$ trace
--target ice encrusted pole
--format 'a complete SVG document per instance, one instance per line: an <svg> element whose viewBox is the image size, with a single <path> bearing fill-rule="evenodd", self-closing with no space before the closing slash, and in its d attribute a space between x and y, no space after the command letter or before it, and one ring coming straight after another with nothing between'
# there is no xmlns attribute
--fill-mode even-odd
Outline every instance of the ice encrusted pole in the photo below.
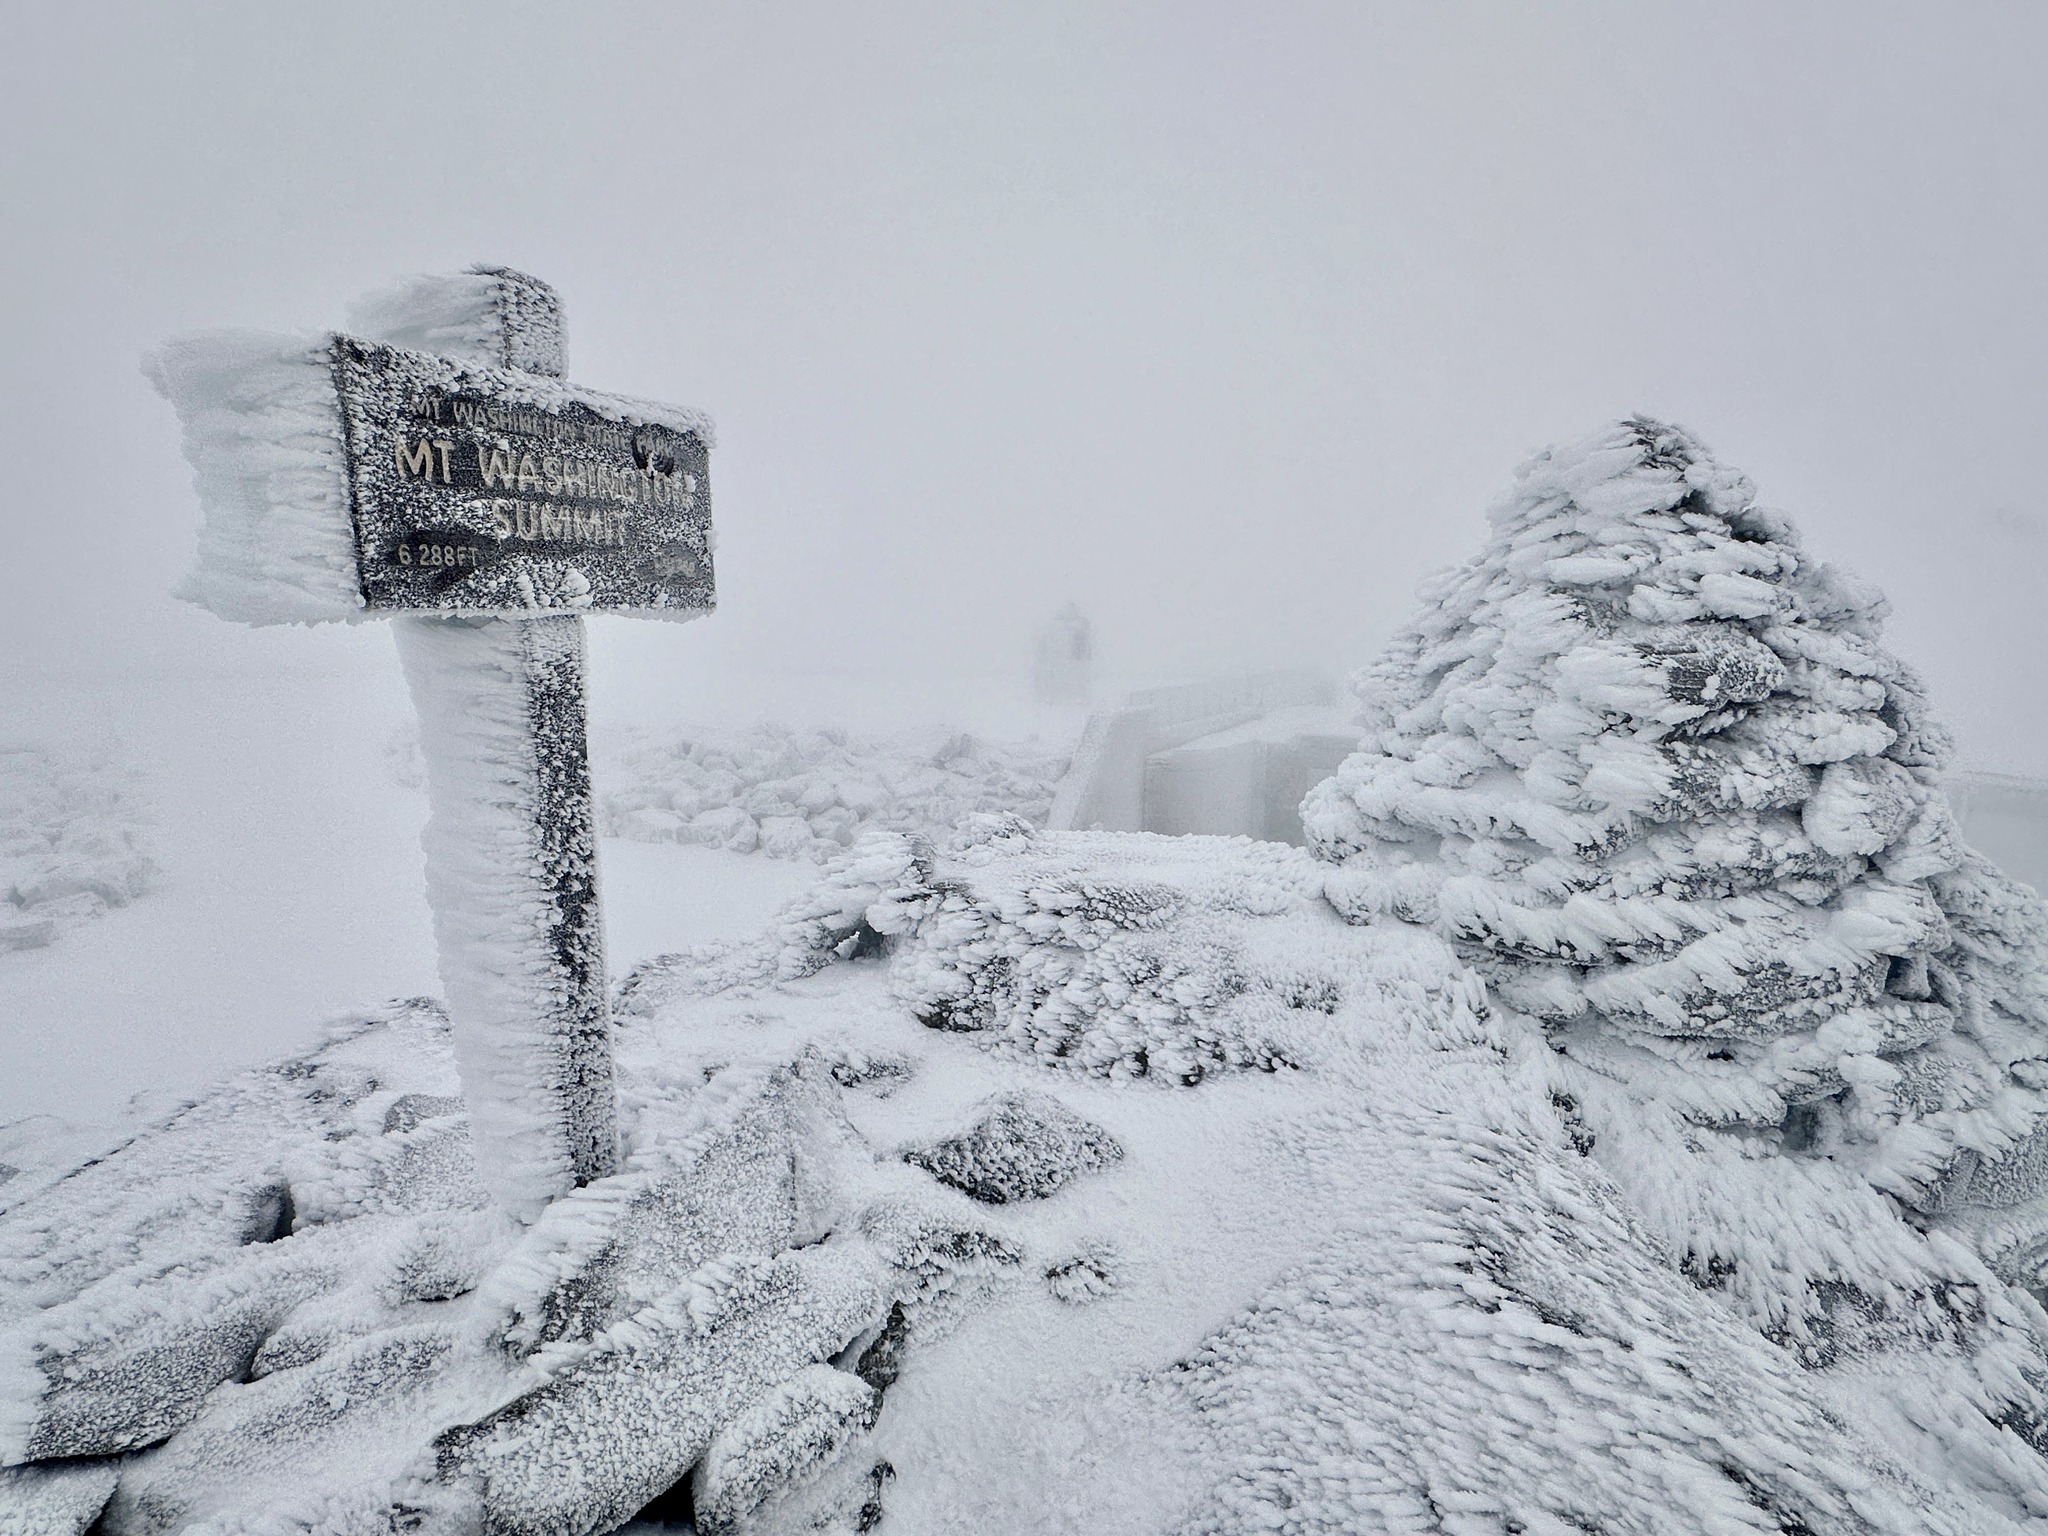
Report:
<svg viewBox="0 0 2048 1536"><path fill-rule="evenodd" d="M528 618L407 616L393 623L397 646L419 719L431 813L423 841L441 974L481 1177L502 1205L527 1220L558 1195L615 1171L617 1160L615 1102L593 799L587 752L583 620L579 615L549 614ZM523 274L491 270L453 279L423 279L366 303L356 317L361 331L473 363L561 377L564 372L560 305L552 288Z"/></svg>

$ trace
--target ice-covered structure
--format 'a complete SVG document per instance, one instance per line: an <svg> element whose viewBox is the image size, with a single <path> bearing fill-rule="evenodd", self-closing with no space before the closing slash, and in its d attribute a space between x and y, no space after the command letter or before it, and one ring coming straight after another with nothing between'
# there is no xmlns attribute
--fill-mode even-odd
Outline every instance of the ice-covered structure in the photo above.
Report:
<svg viewBox="0 0 2048 1536"><path fill-rule="evenodd" d="M1356 744L1357 730L1336 683L1319 671L1295 669L1226 676L1134 691L1118 704L1090 715L1045 820L1051 828L1235 835L1302 845L1305 841L1298 811L1305 792L1330 774Z"/></svg>
<svg viewBox="0 0 2048 1536"><path fill-rule="evenodd" d="M1942 1239L1955 1238L2014 1285L2040 1287L2048 1249L2048 928L2040 901L1962 844L1940 779L1950 751L1911 669L1881 645L1882 597L1804 550L1790 524L1683 430L1639 418L1530 461L1495 511L1483 553L1428 585L1421 615L1359 683L1367 727L1363 746L1304 806L1332 901L1355 923L1392 917L1436 931L1487 980L1493 998L1540 1022L1555 1056L1556 1091L1585 1137L1702 1282L1737 1294L1766 1327L1822 1351L1843 1334L1882 1327L1954 1331Z"/></svg>

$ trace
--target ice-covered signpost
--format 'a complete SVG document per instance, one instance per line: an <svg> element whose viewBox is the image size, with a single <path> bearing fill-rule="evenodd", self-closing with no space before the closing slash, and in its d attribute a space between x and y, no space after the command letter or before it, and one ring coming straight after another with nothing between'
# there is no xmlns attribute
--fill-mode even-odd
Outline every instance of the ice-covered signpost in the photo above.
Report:
<svg viewBox="0 0 2048 1536"><path fill-rule="evenodd" d="M613 1171L617 1156L608 999L586 734L583 613L611 611L685 620L713 607L707 419L698 413L588 391L565 383L559 299L547 284L508 269L416 279L358 305L349 334L303 337L218 332L170 343L149 361L150 375L178 412L206 516L188 596L223 618L256 624L390 618L418 713L428 775L427 881L456 1051L482 1177L506 1207L527 1219L556 1195Z"/></svg>

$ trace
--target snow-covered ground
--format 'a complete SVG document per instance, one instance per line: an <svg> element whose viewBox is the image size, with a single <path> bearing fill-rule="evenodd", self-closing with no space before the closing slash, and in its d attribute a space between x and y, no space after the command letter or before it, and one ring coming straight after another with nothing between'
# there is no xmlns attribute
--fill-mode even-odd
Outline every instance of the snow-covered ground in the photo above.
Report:
<svg viewBox="0 0 2048 1536"><path fill-rule="evenodd" d="M765 928L779 909L817 880L816 866L749 857L716 848L641 843L624 839L604 839L600 848L609 955L615 975L676 948L740 939Z"/></svg>
<svg viewBox="0 0 2048 1536"><path fill-rule="evenodd" d="M1495 1008L1441 940L1406 925L1350 928L1318 894L1319 868L1304 852L1236 841L1025 831L994 822L927 860L901 843L871 845L762 938L652 967L629 988L619 1041L628 1167L521 1230L487 1211L465 1158L444 1027L421 1009L358 1022L289 1073L252 1073L45 1196L52 1168L27 1169L1 1234L14 1329L35 1306L34 1351L16 1354L8 1453L46 1459L5 1496L92 1511L112 1493L108 1532L325 1532L462 1530L605 1532L642 1509L718 1532L1432 1531L1995 1536L2048 1508L2048 1468L2005 1426L2037 1313L1952 1245L1921 1248L1949 1276L1931 1341L1908 1294L1864 1297L1805 1351L1768 1335L1734 1288L1701 1283L1648 1231L1555 1078L1540 1025ZM1855 1177L1765 1156L1728 1170L1752 1210Z"/></svg>
<svg viewBox="0 0 2048 1536"><path fill-rule="evenodd" d="M9 727L35 748L33 763L86 761L82 774L34 781L63 788L57 812L23 794L16 803L36 806L33 833L56 824L91 838L143 837L154 875L144 895L70 927L52 944L0 953L0 1126L34 1115L93 1121L117 1114L134 1094L162 1103L199 1091L231 1071L309 1048L332 1016L394 997L439 994L419 840L426 804L401 748L412 712L384 635L364 634L353 666L179 680L175 686L50 685L17 693ZM601 854L611 959L615 971L657 953L757 929L816 869L709 848L606 839ZM121 721L119 740L85 754L73 745L109 719ZM123 819L132 804L148 805L150 819Z"/></svg>
<svg viewBox="0 0 2048 1536"><path fill-rule="evenodd" d="M413 712L387 635L370 627L354 633L247 637L275 665L122 683L20 679L8 697L8 750L0 753L0 1126L33 1114L94 1121L119 1111L131 1096L181 1097L238 1068L310 1047L325 1019L393 997L440 993L418 841L426 813ZM690 734L599 721L592 742L607 832L601 851L610 962L615 975L653 954L751 932L815 874L815 859L866 824L943 831L969 811L1010 809L1041 818L1065 759L1057 731L1014 745L944 727L863 733L770 726ZM768 836L694 842L655 817L686 796ZM8 937L18 928L43 942L23 949ZM320 652L309 666L293 650Z"/></svg>

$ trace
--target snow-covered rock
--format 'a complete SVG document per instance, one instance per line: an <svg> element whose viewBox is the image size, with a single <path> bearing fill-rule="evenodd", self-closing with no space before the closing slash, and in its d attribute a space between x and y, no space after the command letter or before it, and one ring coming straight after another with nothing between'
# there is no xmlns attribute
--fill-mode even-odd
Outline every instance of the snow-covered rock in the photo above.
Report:
<svg viewBox="0 0 2048 1536"><path fill-rule="evenodd" d="M1043 824L1070 752L1040 743L1000 743L969 735L858 737L841 730L803 731L765 725L750 732L639 739L603 766L602 826L606 834L643 841L694 843L781 858L830 862L871 829L941 836L968 815L1006 812Z"/></svg>
<svg viewBox="0 0 2048 1536"><path fill-rule="evenodd" d="M1740 1291L1698 1270L1638 1199L1646 1180L1596 1154L1585 1105L1559 1088L1558 1057L1542 1022L1499 1006L1446 941L1408 924L1349 927L1320 896L1307 855L1239 840L1040 833L996 818L936 846L876 838L763 941L670 961L641 975L633 1018L710 1059L794 1031L847 1028L860 1059L909 1058L853 1119L931 1146L988 1116L988 1084L1045 1083L1071 1115L1110 1134L1126 1155L1003 1215L1021 1264L997 1274L993 1304L893 1346L870 1451L888 1465L882 1517L912 1530L1243 1530L1994 1531L2048 1514L2048 1467L2031 1443L2042 1407L2044 1317L2031 1297L1939 1233L1926 1233L1849 1171L1785 1157L1756 1171L1722 1167L1728 1203L1753 1202L1756 1219L1834 1223L1780 1235L1781 1247L1869 1245L1872 1265L1918 1270L1924 1292L1859 1290L1862 1272L1836 1279L1806 1335L1769 1324ZM1050 966L1062 982L1132 976L1122 1045L1093 1058L1039 1050L1028 1024L1059 990L1032 980ZM1207 1053L1205 1071L1132 1071L1138 1041L1179 1039L1262 1041L1264 1052ZM1648 1114L1617 1161L1676 1164L1697 1131ZM1114 1018L1120 1004L1105 993L1074 1018ZM973 1000L969 1009L931 1010L931 996Z"/></svg>
<svg viewBox="0 0 2048 1536"><path fill-rule="evenodd" d="M1012 1093L1000 1097L966 1130L928 1145L906 1149L905 1160L927 1170L935 1178L986 1205L1046 1198L1077 1177L1122 1159L1122 1147L1101 1127L1083 1119L1052 1096L1041 1093Z"/></svg>
<svg viewBox="0 0 2048 1536"><path fill-rule="evenodd" d="M1942 783L1950 752L1913 671L1881 645L1882 597L1806 552L1788 521L1681 429L1636 419L1531 461L1491 517L1488 547L1425 588L1423 612L1358 684L1368 730L1361 749L1303 808L1335 904L1355 923L1398 919L1440 934L1548 1044L1552 1087L1578 1138L1687 1272L1803 1358L1832 1361L1914 1338L1941 1355L1999 1421L2044 1444L2038 1315L2020 1290L1984 1287L1980 1262L2011 1286L2040 1289L2048 1277L2048 922L2039 899L1962 845ZM1938 1418L1900 1406L1930 1440L1928 1465L1956 1452Z"/></svg>
<svg viewBox="0 0 2048 1536"><path fill-rule="evenodd" d="M10 1536L84 1536L104 1509L118 1479L117 1467L108 1462L82 1461L0 1469L0 1515Z"/></svg>
<svg viewBox="0 0 2048 1536"><path fill-rule="evenodd" d="M148 890L157 875L148 851L149 814L138 776L110 754L25 745L0 746L0 952L43 946L68 928L129 902Z"/></svg>
<svg viewBox="0 0 2048 1536"><path fill-rule="evenodd" d="M819 1363L798 1371L727 1425L711 1443L694 1479L693 1502L697 1529L704 1536L720 1536L744 1528L750 1517L771 1498L801 1495L810 1475L839 1461L850 1440L873 1427L882 1401L875 1388L856 1376Z"/></svg>
<svg viewBox="0 0 2048 1536"><path fill-rule="evenodd" d="M347 1024L315 1055L239 1078L81 1167L19 1171L0 1191L0 1529L82 1530L97 1518L109 1536L189 1530L347 1530L396 1517L407 1530L526 1533L609 1531L685 1480L729 1428L706 1496L733 1520L824 1469L873 1416L871 1387L821 1389L817 1368L845 1349L857 1356L929 1291L1013 1258L966 1213L948 1214L923 1175L873 1151L843 1120L839 1064L805 1051L698 1076L695 1091L641 1096L625 1170L553 1203L527 1228L490 1207L477 1180L445 1019L417 1002Z"/></svg>
<svg viewBox="0 0 2048 1536"><path fill-rule="evenodd" d="M1235 838L1080 833L1038 840L1015 818L977 818L944 854L926 859L910 882L870 912L868 921L883 934L908 930L896 985L918 1019L936 1029L988 1034L1007 1048L1059 1066L1118 1079L1155 1075L1189 1085L1218 1069L1280 1070L1292 1061L1291 1041L1309 1020L1328 1016L1342 991L1346 964L1329 942L1337 928L1320 897L1320 870L1301 849Z"/></svg>

